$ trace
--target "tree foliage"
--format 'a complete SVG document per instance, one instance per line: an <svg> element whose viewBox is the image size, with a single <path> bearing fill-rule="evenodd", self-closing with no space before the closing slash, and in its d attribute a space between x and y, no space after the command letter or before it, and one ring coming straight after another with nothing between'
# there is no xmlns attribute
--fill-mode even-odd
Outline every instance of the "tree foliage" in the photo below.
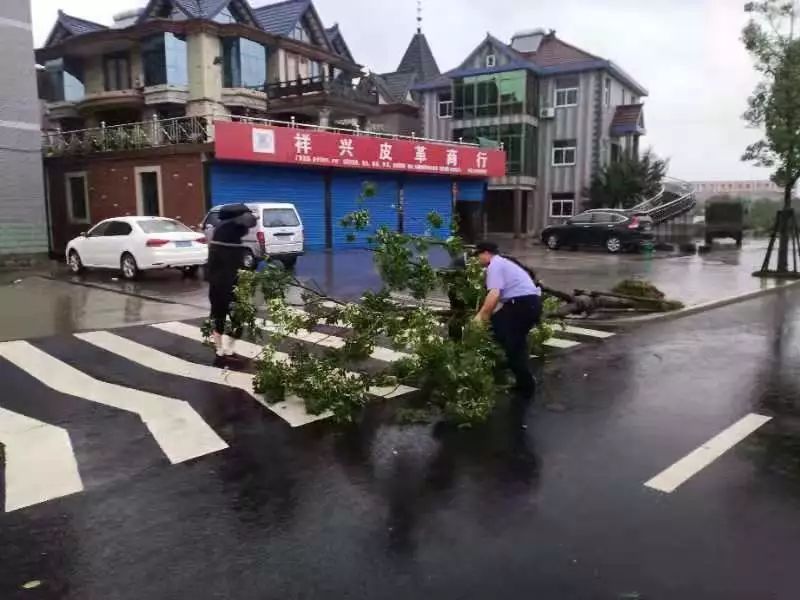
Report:
<svg viewBox="0 0 800 600"><path fill-rule="evenodd" d="M660 190L668 168L668 161L659 158L649 149L641 157L625 155L618 161L610 163L601 169L594 177L591 183L589 192L590 198L590 204L592 208L630 208L644 200L657 194Z"/></svg>
<svg viewBox="0 0 800 600"><path fill-rule="evenodd" d="M763 130L765 137L747 147L742 159L773 170L773 180L787 190L785 200L787 209L791 200L791 191L800 177L800 39L795 39L793 30L795 17L793 3L780 0L769 0L761 2L749 2L744 9L752 16L743 31L743 43L753 58L755 69L763 75L749 99L744 118L750 126Z"/></svg>
<svg viewBox="0 0 800 600"><path fill-rule="evenodd" d="M442 234L443 217L433 212L427 216L425 235L412 235L372 226L368 202L376 194L373 184L365 184L356 210L344 217L341 224L350 230L350 240L366 234L383 287L378 292L364 292L360 303L345 303L305 284L280 266L270 263L259 273L242 271L236 291L235 317L250 337L263 337L265 349L256 366L255 390L271 402L280 402L292 394L303 399L310 414L330 413L335 422L353 422L369 402L404 383L421 390L417 407L464 427L486 421L504 384L496 377L502 358L489 330L471 320L485 294L483 271L476 259L467 258L463 268L435 268L429 254L433 247L444 248L451 258L463 256L466 248L454 225L446 239ZM321 324L334 327L346 341L338 348L309 347L291 340ZM367 360L379 344L405 353L407 357L381 370ZM454 310L437 309L427 300L438 291L449 294ZM531 336L540 344L551 335L555 321L549 319ZM394 301L392 292L410 293L420 304L413 308ZM302 289L303 307L291 306L286 299L289 288Z"/></svg>

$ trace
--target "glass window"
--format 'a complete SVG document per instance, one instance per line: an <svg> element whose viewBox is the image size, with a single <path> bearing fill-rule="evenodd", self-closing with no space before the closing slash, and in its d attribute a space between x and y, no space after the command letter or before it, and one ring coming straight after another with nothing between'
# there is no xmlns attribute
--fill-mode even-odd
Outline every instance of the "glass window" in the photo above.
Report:
<svg viewBox="0 0 800 600"><path fill-rule="evenodd" d="M49 83L51 90L50 97L46 100L55 101L74 101L82 99L85 93L83 65L80 60L68 58L46 61L45 68L49 77Z"/></svg>
<svg viewBox="0 0 800 600"><path fill-rule="evenodd" d="M574 193L553 193L551 197L550 208L550 217L559 218L571 217L574 213ZM577 222L575 219L573 222Z"/></svg>
<svg viewBox="0 0 800 600"><path fill-rule="evenodd" d="M130 65L129 56L126 52L118 54L108 55L104 57L104 73L105 91L127 90L131 88Z"/></svg>
<svg viewBox="0 0 800 600"><path fill-rule="evenodd" d="M527 78L525 72L513 72L499 75L499 90L501 109L501 114L523 114L525 105Z"/></svg>
<svg viewBox="0 0 800 600"><path fill-rule="evenodd" d="M107 229L110 225L110 222L102 222L90 230L87 235L89 237L100 237L104 236Z"/></svg>
<svg viewBox="0 0 800 600"><path fill-rule="evenodd" d="M611 102L611 79L608 77L605 78L604 98L604 102L606 106L610 106Z"/></svg>
<svg viewBox="0 0 800 600"><path fill-rule="evenodd" d="M86 177L85 173L66 174L67 205L69 221L73 223L87 223L89 220L88 195Z"/></svg>
<svg viewBox="0 0 800 600"><path fill-rule="evenodd" d="M263 215L262 222L264 227L295 227L301 225L294 210L287 208L272 208L263 210Z"/></svg>
<svg viewBox="0 0 800 600"><path fill-rule="evenodd" d="M441 118L449 118L453 117L454 111L454 103L452 99L452 95L450 91L445 92L440 92L438 95L438 116Z"/></svg>
<svg viewBox="0 0 800 600"><path fill-rule="evenodd" d="M154 35L144 40L142 46L142 56L144 69L145 85L150 86L169 84L179 86L188 86L187 44L186 40L171 33Z"/></svg>
<svg viewBox="0 0 800 600"><path fill-rule="evenodd" d="M224 38L223 43L224 87L230 88L241 87L262 89L266 85L267 75L267 60L266 49L263 45L244 38Z"/></svg>
<svg viewBox="0 0 800 600"><path fill-rule="evenodd" d="M143 219L136 222L143 231L148 234L155 234L178 233L192 232L192 230L184 224L174 220L168 219Z"/></svg>
<svg viewBox="0 0 800 600"><path fill-rule="evenodd" d="M578 224L581 223L591 223L593 219L592 213L583 213L573 217L568 222Z"/></svg>
<svg viewBox="0 0 800 600"><path fill-rule="evenodd" d="M558 78L556 81L555 98L554 107L565 107L576 106L578 103L579 79L576 77L570 77L568 78Z"/></svg>
<svg viewBox="0 0 800 600"><path fill-rule="evenodd" d="M571 166L576 164L576 140L562 140L558 141L555 141L553 145L552 160L553 166Z"/></svg>
<svg viewBox="0 0 800 600"><path fill-rule="evenodd" d="M488 54L486 57L485 63L486 67L491 68L496 66L496 55L492 54Z"/></svg>
<svg viewBox="0 0 800 600"><path fill-rule="evenodd" d="M605 224L615 223L615 215L608 213L593 213L592 223Z"/></svg>
<svg viewBox="0 0 800 600"><path fill-rule="evenodd" d="M130 224L126 222L120 221L111 221L108 225L103 234L105 237L116 236L127 236L132 232L132 228Z"/></svg>

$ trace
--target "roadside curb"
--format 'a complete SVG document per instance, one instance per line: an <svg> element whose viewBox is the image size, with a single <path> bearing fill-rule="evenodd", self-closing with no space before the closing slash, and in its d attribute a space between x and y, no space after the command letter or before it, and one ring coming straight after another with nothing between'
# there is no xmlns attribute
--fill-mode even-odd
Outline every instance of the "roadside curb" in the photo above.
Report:
<svg viewBox="0 0 800 600"><path fill-rule="evenodd" d="M646 315L635 317L598 321L583 319L567 319L578 323L591 324L596 327L607 327L622 328L630 326L677 319L733 304L772 294L800 286L800 281L779 283L773 287L742 294L687 307L676 311Z"/></svg>
<svg viewBox="0 0 800 600"><path fill-rule="evenodd" d="M98 290L146 300L158 303L178 306L182 306L199 309L205 309L208 307L186 303L145 294L130 292L90 282L80 281L66 281L55 276L39 274L34 276L44 279L57 282L70 284Z"/></svg>

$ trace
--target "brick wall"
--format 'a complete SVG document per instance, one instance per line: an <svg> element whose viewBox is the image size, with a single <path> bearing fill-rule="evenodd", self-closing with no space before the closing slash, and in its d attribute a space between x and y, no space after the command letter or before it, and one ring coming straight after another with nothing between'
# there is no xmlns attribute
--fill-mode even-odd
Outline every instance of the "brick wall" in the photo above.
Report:
<svg viewBox="0 0 800 600"><path fill-rule="evenodd" d="M136 167L160 167L163 198L164 216L178 219L190 226L200 223L206 211L203 159L202 152L130 158L116 158L48 159L46 163L53 244L53 252L63 254L68 241L98 222L110 218L137 214ZM89 201L89 212L91 225L70 223L67 210L66 173L86 172Z"/></svg>

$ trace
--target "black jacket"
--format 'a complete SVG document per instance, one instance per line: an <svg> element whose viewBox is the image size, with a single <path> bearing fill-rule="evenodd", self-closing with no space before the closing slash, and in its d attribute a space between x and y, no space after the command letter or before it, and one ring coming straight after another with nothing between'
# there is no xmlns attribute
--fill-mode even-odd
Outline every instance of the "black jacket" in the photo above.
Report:
<svg viewBox="0 0 800 600"><path fill-rule="evenodd" d="M210 285L217 286L232 287L236 285L238 272L242 267L246 248L242 243L242 239L253 225L254 217L249 212L230 219L224 220L214 229L213 239L209 241L208 278Z"/></svg>

